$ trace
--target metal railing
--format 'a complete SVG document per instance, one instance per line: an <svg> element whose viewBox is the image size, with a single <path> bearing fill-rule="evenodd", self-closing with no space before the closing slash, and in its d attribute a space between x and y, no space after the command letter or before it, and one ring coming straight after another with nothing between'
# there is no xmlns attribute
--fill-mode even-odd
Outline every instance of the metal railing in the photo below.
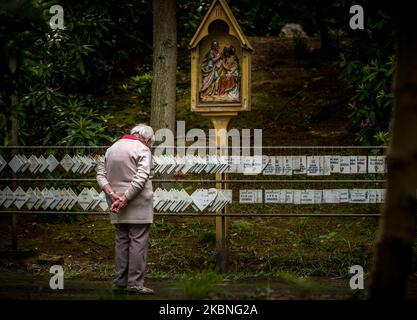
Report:
<svg viewBox="0 0 417 320"><path fill-rule="evenodd" d="M321 178L313 179L309 177L305 179L296 178L290 179L284 175L282 179L276 178L265 178L239 179L235 178L215 180L216 179L198 179L170 178L164 179L158 178L152 179L155 184L173 184L177 183L194 184L212 184L219 183L231 185L238 184L275 184L277 183L298 185L303 184L373 184L380 185L385 183L386 179L380 179L380 176L372 175L370 178L348 179ZM361 210L355 208L355 212L343 212L339 213L322 211L324 212L317 213L300 212L299 208L294 212L264 211L264 203L255 207L258 209L247 213L237 212L196 213L190 212L155 212L155 216L172 217L202 217L206 218L215 217L263 217L267 218L278 217L284 218L297 217L320 217L324 218L339 217L351 218L364 217L380 217L379 210L375 207L375 213L357 213ZM323 152L328 151L330 155L337 155L337 150L344 153L349 150L353 150L360 151L362 156L364 150L383 150L387 148L386 146L263 146L262 149L277 151L282 151L278 155L295 156L299 156L303 152L308 152L308 155L323 155ZM42 177L18 177L17 174L11 172L11 176L7 177L3 177L5 169L0 175L0 185L4 183L9 183L16 187L18 183L34 183L38 184L42 183L63 183L67 184L92 183L96 183L96 178L67 178L68 173L61 174L64 177L51 177L51 173L44 173ZM0 154L8 153L11 157L18 152L30 150L35 151L53 150L56 152L61 152L67 150L82 150L95 153L99 150L105 150L109 146L0 146ZM83 211L23 210L10 209L6 210L0 210L0 215L11 215L15 224L17 215L21 216L30 215L65 215L96 216L106 216L110 213L107 211ZM16 244L17 240L16 227L12 227L12 243ZM227 176L237 175L232 173ZM238 147L243 150L246 147ZM192 176L197 176L194 172ZM298 150L296 154L293 153Z"/></svg>

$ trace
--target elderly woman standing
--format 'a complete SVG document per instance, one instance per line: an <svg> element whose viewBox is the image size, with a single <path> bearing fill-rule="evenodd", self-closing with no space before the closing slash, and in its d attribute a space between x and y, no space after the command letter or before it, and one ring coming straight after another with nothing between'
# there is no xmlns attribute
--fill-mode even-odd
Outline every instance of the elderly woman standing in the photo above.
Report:
<svg viewBox="0 0 417 320"><path fill-rule="evenodd" d="M111 146L106 152L103 162L98 164L97 175L97 182L105 193L111 209L111 223L115 225L116 237L115 242L115 265L116 277L113 283L113 289L127 289L132 292L143 294L153 294L153 290L143 286L146 266L150 225L153 221L153 193L152 184L153 168L152 155L150 149L155 140L153 129L145 124L139 124L132 129L129 135L125 135Z"/></svg>

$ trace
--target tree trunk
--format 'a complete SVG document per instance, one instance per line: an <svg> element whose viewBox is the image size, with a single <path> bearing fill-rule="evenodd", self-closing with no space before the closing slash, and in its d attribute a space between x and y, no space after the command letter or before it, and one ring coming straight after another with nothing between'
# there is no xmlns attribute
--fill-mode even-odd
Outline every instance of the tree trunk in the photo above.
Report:
<svg viewBox="0 0 417 320"><path fill-rule="evenodd" d="M410 272L413 252L412 247L416 229L416 222L417 202L416 198L417 178L417 46L417 29L410 14L411 10L402 6L397 6L400 12L396 12L397 28L397 68L394 80L394 102L391 144L387 158L388 164L388 187L385 206L378 235L374 263L369 290L369 299L400 299L404 298L408 277Z"/></svg>
<svg viewBox="0 0 417 320"><path fill-rule="evenodd" d="M174 133L175 127L176 93L177 44L176 25L176 0L153 0L153 75L152 88L151 111L151 125L155 131L161 128L166 128L171 129Z"/></svg>

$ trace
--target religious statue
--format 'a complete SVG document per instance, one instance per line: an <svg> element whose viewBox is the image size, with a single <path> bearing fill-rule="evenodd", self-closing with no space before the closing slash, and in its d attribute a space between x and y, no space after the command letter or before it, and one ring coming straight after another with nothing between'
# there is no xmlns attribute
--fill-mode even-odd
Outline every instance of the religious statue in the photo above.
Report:
<svg viewBox="0 0 417 320"><path fill-rule="evenodd" d="M231 45L224 47L221 53L219 45L217 41L212 41L211 48L204 57L201 66L201 87L200 85L199 95L202 102L239 102L240 98L240 77L239 60L236 54L235 48Z"/></svg>

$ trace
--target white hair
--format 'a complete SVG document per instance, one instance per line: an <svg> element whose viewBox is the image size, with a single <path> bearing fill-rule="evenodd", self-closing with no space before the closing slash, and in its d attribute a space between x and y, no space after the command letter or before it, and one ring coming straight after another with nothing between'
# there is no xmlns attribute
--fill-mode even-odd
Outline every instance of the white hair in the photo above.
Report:
<svg viewBox="0 0 417 320"><path fill-rule="evenodd" d="M154 131L153 131L152 127L149 126L145 124L138 124L133 128L131 129L130 134L137 134L141 137L146 140L148 140L152 143L150 144L153 145L155 141Z"/></svg>

